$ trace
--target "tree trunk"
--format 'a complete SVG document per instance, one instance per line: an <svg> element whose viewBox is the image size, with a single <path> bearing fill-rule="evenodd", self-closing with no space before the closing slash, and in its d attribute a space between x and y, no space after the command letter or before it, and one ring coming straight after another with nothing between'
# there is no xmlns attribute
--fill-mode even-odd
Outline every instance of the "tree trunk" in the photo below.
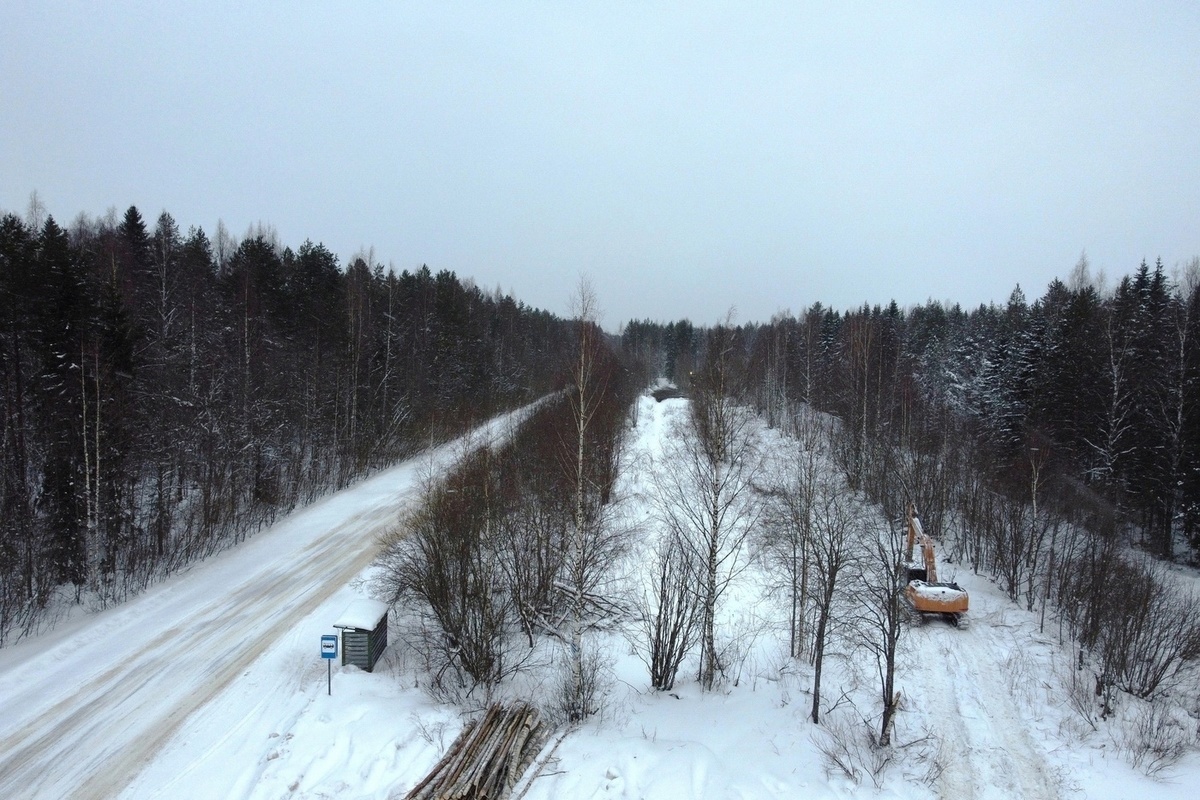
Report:
<svg viewBox="0 0 1200 800"><path fill-rule="evenodd" d="M820 718L821 683L823 668L823 657L825 646L825 635L828 618L828 606L824 606L819 612L818 624L814 646L814 672L813 699L811 713L811 719L814 724L819 724Z"/></svg>

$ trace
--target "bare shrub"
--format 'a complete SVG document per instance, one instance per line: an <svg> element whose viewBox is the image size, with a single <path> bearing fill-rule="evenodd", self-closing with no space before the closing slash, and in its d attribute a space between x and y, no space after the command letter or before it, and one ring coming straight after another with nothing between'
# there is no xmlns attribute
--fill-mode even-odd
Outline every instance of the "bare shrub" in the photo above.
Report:
<svg viewBox="0 0 1200 800"><path fill-rule="evenodd" d="M1026 649L1015 645L1004 658L1002 667L1005 683L1011 695L1020 699L1028 705L1034 705L1034 692L1040 681L1037 671Z"/></svg>
<svg viewBox="0 0 1200 800"><path fill-rule="evenodd" d="M635 648L650 671L651 684L656 690L667 691L673 688L680 665L694 646L698 629L700 605L698 596L694 590L695 566L689 557L689 551L669 534L661 539L651 556L651 570L640 601L641 623L645 646Z"/></svg>
<svg viewBox="0 0 1200 800"><path fill-rule="evenodd" d="M559 537L561 531L566 529L569 517L563 504L556 505L536 496L530 488L523 486L512 512L502 520L501 542L501 567L511 591L514 610L530 647L534 647L536 634L548 627L559 627L557 618L563 600L556 580L562 568L562 549ZM520 468L518 463L512 463L515 470Z"/></svg>
<svg viewBox="0 0 1200 800"><path fill-rule="evenodd" d="M562 665L554 684L551 702L548 710L550 717L560 723L574 724L598 713L604 708L606 698L611 692L613 680L609 663L600 657L596 648L584 641L577 664L573 657Z"/></svg>
<svg viewBox="0 0 1200 800"><path fill-rule="evenodd" d="M1197 744L1195 732L1191 728L1191 720L1183 713L1163 701L1136 703L1122 720L1114 720L1116 727L1111 736L1120 754L1132 765L1150 777L1162 777L1180 762Z"/></svg>
<svg viewBox="0 0 1200 800"><path fill-rule="evenodd" d="M415 598L422 636L417 646L428 664L435 687L445 689L444 682L452 674L457 687L469 691L476 685L493 686L516 667L509 635L516 619L494 540L501 501L494 489L492 455L487 448L465 455L443 483L426 482L421 505L404 517L396 530L385 540L381 559L381 584L388 587L393 603L406 596Z"/></svg>
<svg viewBox="0 0 1200 800"><path fill-rule="evenodd" d="M1095 539L1072 563L1072 575L1063 598L1063 611L1077 640L1096 657L1098 671L1096 675L1097 692L1110 696L1116 688L1140 698L1151 698L1174 687L1200 657L1200 616L1194 596L1180 592L1166 580L1160 567L1151 562L1126 558L1114 539Z"/></svg>
<svg viewBox="0 0 1200 800"><path fill-rule="evenodd" d="M742 612L732 621L725 625L716 642L717 662L720 666L720 678L722 682L728 682L735 686L739 686L745 672L756 673L757 659L755 655L755 644L766 628L766 622L752 612Z"/></svg>
<svg viewBox="0 0 1200 800"><path fill-rule="evenodd" d="M411 712L408 717L410 723L423 741L437 749L438 752L445 752L446 748L445 739L449 723L444 719L427 725L421 715Z"/></svg>
<svg viewBox="0 0 1200 800"><path fill-rule="evenodd" d="M881 789L888 769L895 757L895 750L877 744L872 726L868 723L860 723L842 716L827 716L825 725L813 734L813 742L822 755L822 763L826 776L842 775L857 784L861 784L864 778L869 778L876 789Z"/></svg>
<svg viewBox="0 0 1200 800"><path fill-rule="evenodd" d="M924 767L924 772L919 775L920 782L931 788L936 788L946 768L953 763L956 755L933 730L925 728L923 737L907 746L914 748L913 760Z"/></svg>
<svg viewBox="0 0 1200 800"><path fill-rule="evenodd" d="M1193 666L1200 655L1200 615L1195 597L1177 592L1164 581L1158 567L1145 565L1136 585L1130 588L1138 591L1138 595L1131 598L1131 607L1123 619L1115 621L1110 631L1115 673L1120 688L1140 698L1150 698L1176 685L1189 666Z"/></svg>
<svg viewBox="0 0 1200 800"><path fill-rule="evenodd" d="M1067 704L1089 728L1093 733L1099 729L1100 715L1101 708L1094 691L1091 673L1085 671L1078 656L1073 656L1068 664L1059 665L1057 671L1060 682L1064 688Z"/></svg>
<svg viewBox="0 0 1200 800"><path fill-rule="evenodd" d="M863 776L860 753L862 748L861 743L861 732L855 725L844 719L827 719L825 725L814 732L811 739L822 755L822 763L826 778L841 775L857 785L861 783Z"/></svg>

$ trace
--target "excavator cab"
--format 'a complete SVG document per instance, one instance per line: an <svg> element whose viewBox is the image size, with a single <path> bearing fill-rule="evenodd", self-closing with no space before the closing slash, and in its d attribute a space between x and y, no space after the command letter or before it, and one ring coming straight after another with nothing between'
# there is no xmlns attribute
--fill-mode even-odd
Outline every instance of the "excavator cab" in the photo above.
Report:
<svg viewBox="0 0 1200 800"><path fill-rule="evenodd" d="M937 582L936 556L933 541L924 531L914 505L910 503L907 514L906 567L908 582L905 592L905 600L913 617L922 620L929 615L939 615L957 627L966 627L969 604L969 594L955 582ZM915 546L921 547L921 561L915 562L913 558Z"/></svg>

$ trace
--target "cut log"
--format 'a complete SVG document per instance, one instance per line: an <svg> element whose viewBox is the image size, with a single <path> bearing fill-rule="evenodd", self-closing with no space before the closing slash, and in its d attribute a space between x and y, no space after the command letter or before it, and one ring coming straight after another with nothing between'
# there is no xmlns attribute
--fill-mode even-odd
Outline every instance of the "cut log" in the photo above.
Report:
<svg viewBox="0 0 1200 800"><path fill-rule="evenodd" d="M507 708L497 705L489 707L481 719L467 725L432 771L406 795L406 800L464 800L503 799L510 793L520 774L535 754L536 733L541 726L536 709L524 704L518 704Z"/></svg>

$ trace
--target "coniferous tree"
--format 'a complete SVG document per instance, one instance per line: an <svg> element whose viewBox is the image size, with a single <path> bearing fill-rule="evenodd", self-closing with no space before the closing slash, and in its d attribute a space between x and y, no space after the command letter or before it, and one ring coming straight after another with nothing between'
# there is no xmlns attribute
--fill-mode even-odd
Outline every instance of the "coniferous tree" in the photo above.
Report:
<svg viewBox="0 0 1200 800"><path fill-rule="evenodd" d="M48 565L42 591L71 582L79 592L88 578L88 457L85 452L88 439L86 393L89 385L84 372L85 344L83 334L89 314L86 283L78 254L70 247L67 236L51 216L45 220L33 258L34 282L44 287L33 323L38 340L36 348L39 356L39 427L44 431L41 484L38 496L42 508L39 516L41 551L38 556Z"/></svg>

